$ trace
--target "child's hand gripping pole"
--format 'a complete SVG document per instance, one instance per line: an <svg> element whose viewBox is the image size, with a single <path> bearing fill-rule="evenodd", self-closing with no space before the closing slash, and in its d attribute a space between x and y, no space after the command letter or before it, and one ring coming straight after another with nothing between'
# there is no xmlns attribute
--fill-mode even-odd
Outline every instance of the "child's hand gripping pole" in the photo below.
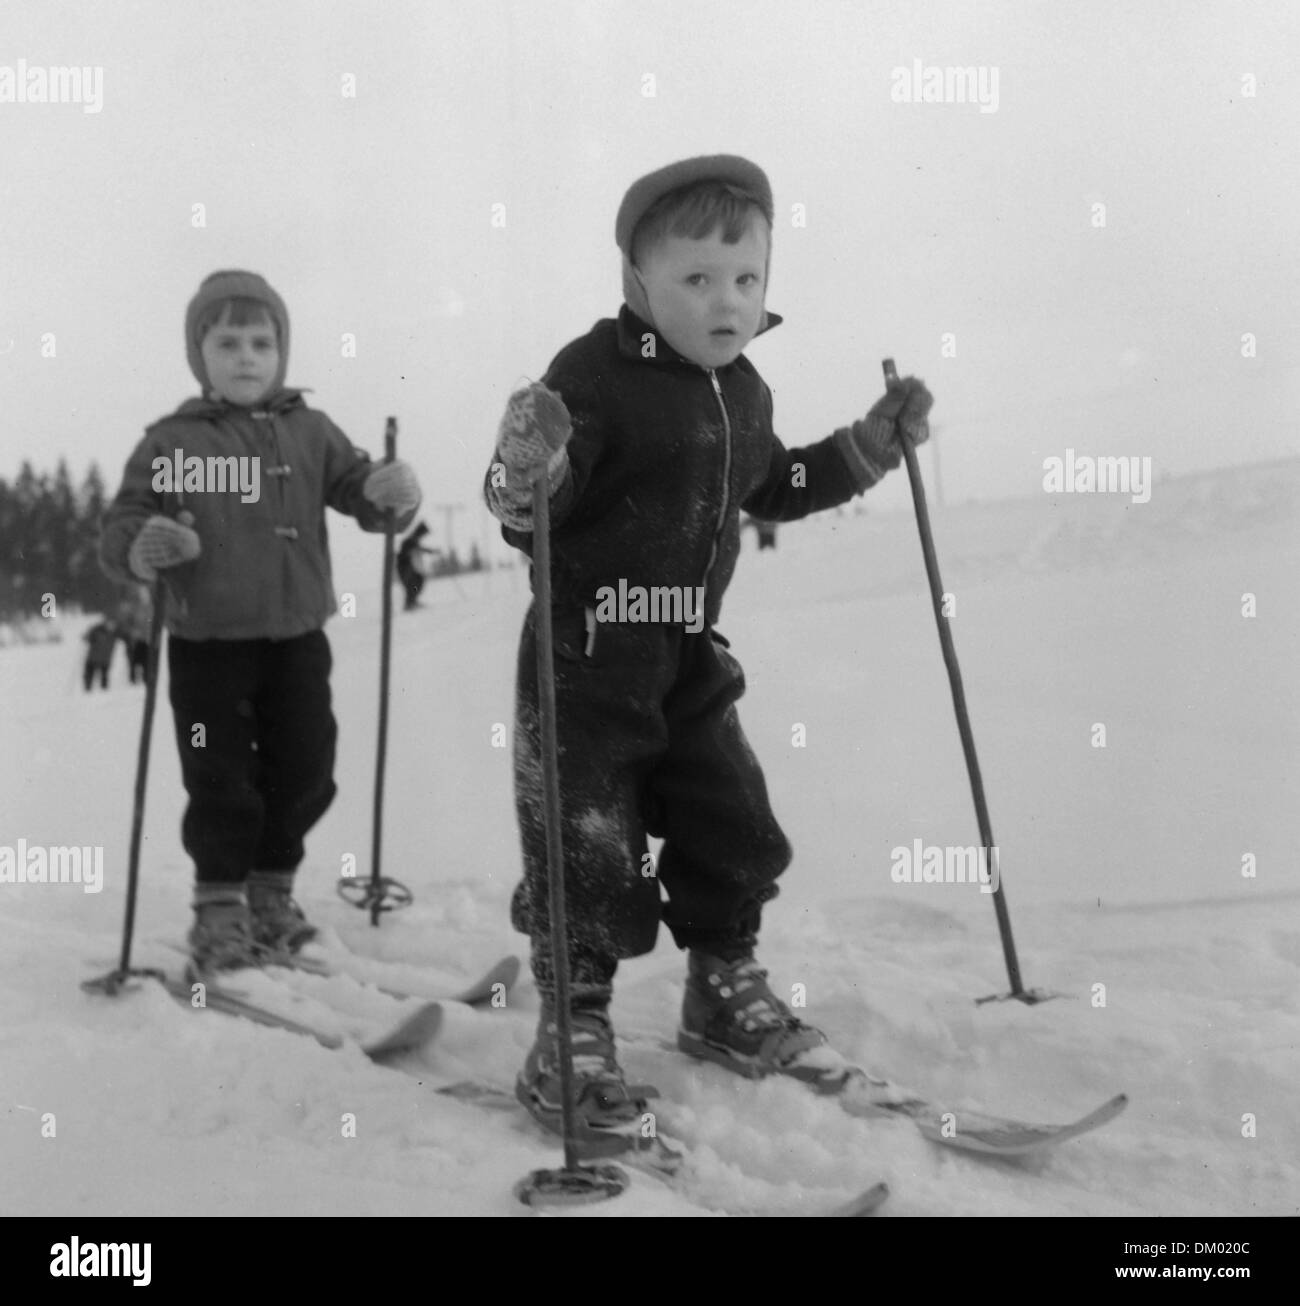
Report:
<svg viewBox="0 0 1300 1306"><path fill-rule="evenodd" d="M369 910L372 926L377 926L382 913L410 905L414 896L404 884L381 875L383 796L386 758L392 618L392 592L394 567L395 510L389 506L385 511L384 549L381 596L382 610L379 705L375 780L372 822L371 871L369 881L360 881L355 877L342 876L337 885L340 896L360 908ZM388 417L385 432L385 465L393 464L396 457L397 422L396 417Z"/></svg>
<svg viewBox="0 0 1300 1306"><path fill-rule="evenodd" d="M997 848L994 840L962 682L950 626L944 612L944 592L939 571L924 489L914 442L900 421L898 437L906 462L934 611L975 806L982 845L986 853L990 884L1011 988L1009 993L977 999L977 1003L1014 998L1029 1005L1059 995L1023 988L1000 871ZM882 364L886 386L891 393L902 389L893 359L885 359Z"/></svg>

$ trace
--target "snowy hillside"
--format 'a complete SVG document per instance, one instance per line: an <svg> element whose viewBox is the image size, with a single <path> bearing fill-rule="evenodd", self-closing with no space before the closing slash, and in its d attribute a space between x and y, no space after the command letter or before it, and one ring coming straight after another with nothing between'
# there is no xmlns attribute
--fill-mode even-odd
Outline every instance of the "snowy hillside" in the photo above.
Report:
<svg viewBox="0 0 1300 1306"><path fill-rule="evenodd" d="M1132 1099L1119 1121L1032 1164L987 1163L936 1150L905 1123L855 1120L790 1083L750 1084L659 1050L674 1029L685 961L664 934L655 953L620 968L614 1013L631 1077L659 1085L662 1129L692 1143L691 1169L674 1191L644 1175L600 1216L817 1209L884 1178L893 1191L883 1214L1300 1214L1300 1138L1293 1112L1300 1071L1300 870L1297 826L1300 462L1159 482L1148 505L1092 495L970 505L934 513L938 548L1025 980L1067 996L1036 1007L972 1002L1007 985L990 899L971 884L894 884L889 872L894 848L975 844L978 837L911 516L845 510L781 529L777 550L756 553L751 533L720 623L749 677L740 712L797 855L767 916L761 954L779 991L805 984L809 1014L849 1056L946 1101L1042 1119L1074 1117L1120 1090ZM105 887L0 884L0 1154L6 1160L0 1214L516 1214L512 1183L560 1154L521 1117L451 1101L430 1088L471 1075L509 1085L532 1037L537 995L524 981L504 1010L453 1009L438 1045L397 1072L291 1034L182 1008L153 985L113 1000L83 995L78 982L116 961L142 689L127 687L119 660L110 692L82 693L76 627L60 643L1 649L3 845L103 845ZM417 903L374 929L333 891L347 855L368 872L378 654L378 543L336 519L338 588L358 594L358 617L330 623L341 746L338 801L310 838L299 894L311 918L360 953L430 968L447 988L523 944L506 920L517 864L508 747L493 747L494 725L510 724L515 646L528 588L518 568L431 585L424 611L396 615L384 870L410 884ZM174 967L189 917L190 870L178 843L183 794L165 697L155 727L135 960Z"/></svg>

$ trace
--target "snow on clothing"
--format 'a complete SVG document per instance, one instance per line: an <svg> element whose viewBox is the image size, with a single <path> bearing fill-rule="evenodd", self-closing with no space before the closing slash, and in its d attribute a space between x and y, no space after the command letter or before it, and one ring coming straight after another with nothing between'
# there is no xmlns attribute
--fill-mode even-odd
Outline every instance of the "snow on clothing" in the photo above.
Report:
<svg viewBox="0 0 1300 1306"><path fill-rule="evenodd" d="M614 959L650 952L659 931L661 882L670 897L662 915L678 944L715 952L758 931L760 903L776 894L772 883L791 861L791 849L770 807L762 771L742 732L735 704L744 692L743 672L718 633L662 624L601 624L589 655L582 611L557 611L554 647L567 901L574 981L602 984L612 978ZM515 794L526 875L513 897L512 919L517 929L534 937L534 965L549 962L545 829L541 788L535 616L530 607L519 649L516 693ZM665 839L653 874L647 874L646 834Z"/></svg>
<svg viewBox="0 0 1300 1306"><path fill-rule="evenodd" d="M654 947L660 916L660 882L671 898L662 915L679 946L717 949L752 937L792 851L769 806L761 769L741 730L735 706L744 689L743 671L713 627L738 556L740 510L768 520L793 520L846 501L874 481L852 454L846 429L807 447L787 450L773 432L771 392L745 357L713 372L678 355L654 329L624 306L617 320L604 320L557 355L543 381L563 399L574 424L564 468L552 489L552 568L563 829L575 981L607 983L617 958L641 955ZM534 968L544 982L548 965L545 852L533 612L530 608L523 630L517 670L514 772L525 876L513 899L513 923L533 936ZM704 629L692 634L679 624L591 623L599 588L627 586L704 588ZM530 509L493 482L490 469L484 492L508 542L531 554ZM645 874L646 834L665 838L654 876Z"/></svg>
<svg viewBox="0 0 1300 1306"><path fill-rule="evenodd" d="M356 518L365 531L383 531L386 514L364 497L362 486L375 466L323 412L306 407L299 390L282 390L252 410L218 400L190 399L171 415L149 427L127 463L122 484L105 516L100 561L114 579L136 582L127 562L131 542L147 518L156 513L174 518L182 508L189 512L203 548L198 558L160 573L168 591L167 627L174 636L192 640L288 639L320 628L336 608L328 550L325 505ZM257 501L244 502L239 489L194 493L153 490L155 458L174 464L176 449L189 458L256 458L261 461ZM414 509L396 522L403 531L415 514Z"/></svg>
<svg viewBox="0 0 1300 1306"><path fill-rule="evenodd" d="M559 353L543 381L563 399L573 421L565 474L553 488L551 501L553 592L555 604L594 604L596 590L607 585L705 587L705 622L715 623L739 553L739 511L764 520L788 521L840 504L875 482L856 454L848 427L808 447L787 450L772 429L772 393L746 357L713 372L678 355L656 331L624 306L617 320L605 319ZM503 538L531 556L530 504L511 501L489 471L484 486L488 507L503 523ZM769 327L782 320L769 313Z"/></svg>

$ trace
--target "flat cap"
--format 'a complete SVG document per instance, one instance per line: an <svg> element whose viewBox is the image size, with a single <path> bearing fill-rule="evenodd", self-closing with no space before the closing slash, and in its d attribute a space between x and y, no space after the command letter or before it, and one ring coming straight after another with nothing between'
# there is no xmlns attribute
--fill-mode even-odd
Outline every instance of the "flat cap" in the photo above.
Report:
<svg viewBox="0 0 1300 1306"><path fill-rule="evenodd" d="M615 227L616 243L626 257L631 258L631 240L637 224L654 203L672 191L699 181L714 180L733 184L752 194L759 204L769 223L773 222L774 210L770 184L764 172L755 164L739 156L727 155L697 156L673 163L644 176L632 184L619 207Z"/></svg>

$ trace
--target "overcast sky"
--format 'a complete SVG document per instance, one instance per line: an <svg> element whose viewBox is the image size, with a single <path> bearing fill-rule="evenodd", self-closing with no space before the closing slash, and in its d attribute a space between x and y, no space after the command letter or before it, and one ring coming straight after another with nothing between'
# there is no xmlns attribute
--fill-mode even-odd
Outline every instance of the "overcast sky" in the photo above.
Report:
<svg viewBox="0 0 1300 1306"><path fill-rule="evenodd" d="M613 217L626 185L649 169L693 153L740 152L769 172L778 209L768 304L787 321L748 351L776 393L777 430L789 445L807 442L860 415L879 394L882 355L930 382L949 498L1034 493L1046 458L1065 453L1151 456L1156 475L1296 453L1300 387L1299 9L1291 4L1020 4L606 2L486 3L409 2L5 3L0 26L0 69L72 64L102 68L102 106L0 102L0 476L66 455L77 476L97 457L112 487L141 429L195 391L181 340L184 306L204 274L232 265L261 271L287 300L295 332L287 379L377 455L386 414L400 418L400 452L416 464L429 502L474 501L506 393L621 302ZM981 68L996 103L901 103L895 69ZM880 504L901 503L906 480L896 477ZM345 333L356 336L356 358L342 357Z"/></svg>

